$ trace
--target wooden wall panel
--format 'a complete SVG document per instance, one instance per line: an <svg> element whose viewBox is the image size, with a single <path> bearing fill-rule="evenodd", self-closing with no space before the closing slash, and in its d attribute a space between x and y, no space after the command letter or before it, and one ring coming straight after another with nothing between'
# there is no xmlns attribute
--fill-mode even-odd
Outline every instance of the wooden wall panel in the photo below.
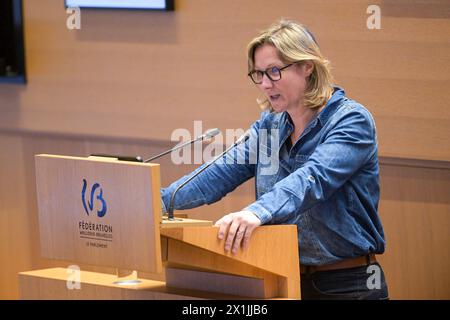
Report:
<svg viewBox="0 0 450 320"><path fill-rule="evenodd" d="M385 269L391 297L405 299L450 299L450 254L447 247L450 242L450 169L410 167L395 165L385 165L381 167L382 189L379 211L385 231L387 242L386 253L379 259Z"/></svg>
<svg viewBox="0 0 450 320"><path fill-rule="evenodd" d="M203 128L245 128L258 117L259 111L255 103L258 93L246 77L245 46L257 32L283 16L304 22L314 32L325 56L331 60L337 84L342 85L350 97L366 105L373 114L377 124L381 156L399 159L400 167L387 164L382 167L382 198L380 209L388 240L387 252L383 258L393 298L450 298L448 280L449 261L446 255L438 261L436 256L445 251L449 232L448 169L425 169L416 163L413 167L402 162L411 159L433 160L447 163L450 159L450 90L450 3L446 0L334 0L282 0L278 1L202 0L176 0L175 12L116 11L102 10L82 11L82 29L71 31L66 28L67 15L60 0L24 0L26 55L28 85L0 84L0 263L0 298L14 298L18 296L16 272L62 264L39 258L33 156L36 152L82 156L97 152L149 155L159 152L173 144L169 140L173 129L185 128L193 132L193 120L203 120ZM240 209L253 199L253 186L248 182L220 203L189 211L190 217L215 219L226 213ZM162 184L166 185L196 166L175 166L166 158L161 161ZM366 29L367 7L371 4L380 5L382 17L382 30Z"/></svg>
<svg viewBox="0 0 450 320"><path fill-rule="evenodd" d="M27 178L23 168L25 164L23 156L23 146L20 137L11 136L5 137L0 135L0 145L3 150L0 153L0 261L0 299L14 298L18 296L17 277L17 272L31 267L33 246L32 247L31 236L33 228L28 219L31 215L28 207L26 190Z"/></svg>
<svg viewBox="0 0 450 320"><path fill-rule="evenodd" d="M66 24L67 15L59 0L25 0L25 27L28 82L26 86L0 85L0 128L71 134L82 133L103 136L167 141L174 128L191 128L194 120L204 120L204 127L247 128L258 116L259 110L255 102L258 93L247 77L245 50L247 42L260 30L281 17L296 19L308 25L316 36L324 54L331 61L337 83L345 88L349 96L366 105L374 114L379 130L381 155L408 158L450 160L450 114L448 110L450 73L450 3L445 0L425 1L359 0L288 0L255 2L234 0L198 1L178 0L175 12L162 12L107 10L81 10L81 30L67 30ZM367 7L372 4L379 5L381 10L381 30L367 30Z"/></svg>

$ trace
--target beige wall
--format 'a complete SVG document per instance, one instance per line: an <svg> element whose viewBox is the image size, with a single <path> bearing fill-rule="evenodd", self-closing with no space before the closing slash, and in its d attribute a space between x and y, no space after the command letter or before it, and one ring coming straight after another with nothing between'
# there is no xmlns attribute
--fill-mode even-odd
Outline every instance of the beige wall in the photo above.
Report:
<svg viewBox="0 0 450 320"><path fill-rule="evenodd" d="M450 298L450 259L448 255L450 206L449 188L450 132L450 90L450 6L448 1L391 0L377 1L351 0L280 1L196 0L176 0L176 12L116 11L100 10L82 11L82 30L72 32L66 28L67 15L60 0L25 0L25 28L28 81L27 86L0 84L0 298L17 298L18 292L16 272L58 264L39 258L33 156L37 153L80 155L98 152L150 155L170 146L170 135L175 128L193 129L193 120L203 120L203 127L245 128L260 114L255 103L257 93L246 77L245 46L255 33L280 17L289 17L303 22L314 32L325 54L331 61L337 83L345 88L349 96L365 104L373 113L377 124L382 165L382 198L380 210L388 241L387 253L382 257L393 298ZM249 182L221 203L191 211L191 216L217 218L228 211L237 210L253 198L253 186ZM165 185L194 166L173 166L167 157L162 162L162 181ZM383 30L366 29L367 9L368 4L380 4Z"/></svg>

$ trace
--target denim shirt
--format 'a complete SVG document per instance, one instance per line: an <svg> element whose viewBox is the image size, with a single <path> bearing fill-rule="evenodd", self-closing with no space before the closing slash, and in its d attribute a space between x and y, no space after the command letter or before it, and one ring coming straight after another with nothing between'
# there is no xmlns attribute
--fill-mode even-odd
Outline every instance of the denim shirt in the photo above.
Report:
<svg viewBox="0 0 450 320"><path fill-rule="evenodd" d="M287 112L277 113L263 112L261 118L252 125L250 139L209 167L177 192L174 204L175 209L187 209L216 202L248 179L255 177L256 201L241 209L253 212L265 224L297 224L300 262L305 265L321 265L373 253L383 253L385 248L384 232L377 212L379 199L379 173L376 132L374 121L369 111L360 104L346 97L343 89L335 87L333 94L322 111L311 121L293 146L287 143L294 128ZM176 187L201 168L160 190L164 209L169 206L170 198Z"/></svg>

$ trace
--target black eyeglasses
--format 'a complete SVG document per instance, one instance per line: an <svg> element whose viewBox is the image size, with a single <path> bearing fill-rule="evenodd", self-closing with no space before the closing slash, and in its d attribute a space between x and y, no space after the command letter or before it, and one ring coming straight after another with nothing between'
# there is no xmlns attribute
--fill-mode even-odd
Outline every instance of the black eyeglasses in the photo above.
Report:
<svg viewBox="0 0 450 320"><path fill-rule="evenodd" d="M281 79L281 71L296 63L300 62L301 61L298 61L291 63L281 68L275 67L270 67L263 71L259 70L254 70L247 74L252 80L255 84L261 84L263 80L264 74L272 81L277 81Z"/></svg>

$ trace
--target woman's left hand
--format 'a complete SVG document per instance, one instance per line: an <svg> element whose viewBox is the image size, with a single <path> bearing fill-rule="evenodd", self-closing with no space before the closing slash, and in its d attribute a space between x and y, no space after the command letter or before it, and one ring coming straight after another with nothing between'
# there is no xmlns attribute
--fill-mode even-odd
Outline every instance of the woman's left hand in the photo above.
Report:
<svg viewBox="0 0 450 320"><path fill-rule="evenodd" d="M219 227L218 238L222 240L225 236L227 229L228 231L225 243L225 251L229 252L232 247L232 253L236 254L239 247L243 243L243 249L246 249L249 245L251 235L255 228L261 225L261 221L253 212L249 211L241 211L239 212L235 212L224 216L214 224Z"/></svg>

